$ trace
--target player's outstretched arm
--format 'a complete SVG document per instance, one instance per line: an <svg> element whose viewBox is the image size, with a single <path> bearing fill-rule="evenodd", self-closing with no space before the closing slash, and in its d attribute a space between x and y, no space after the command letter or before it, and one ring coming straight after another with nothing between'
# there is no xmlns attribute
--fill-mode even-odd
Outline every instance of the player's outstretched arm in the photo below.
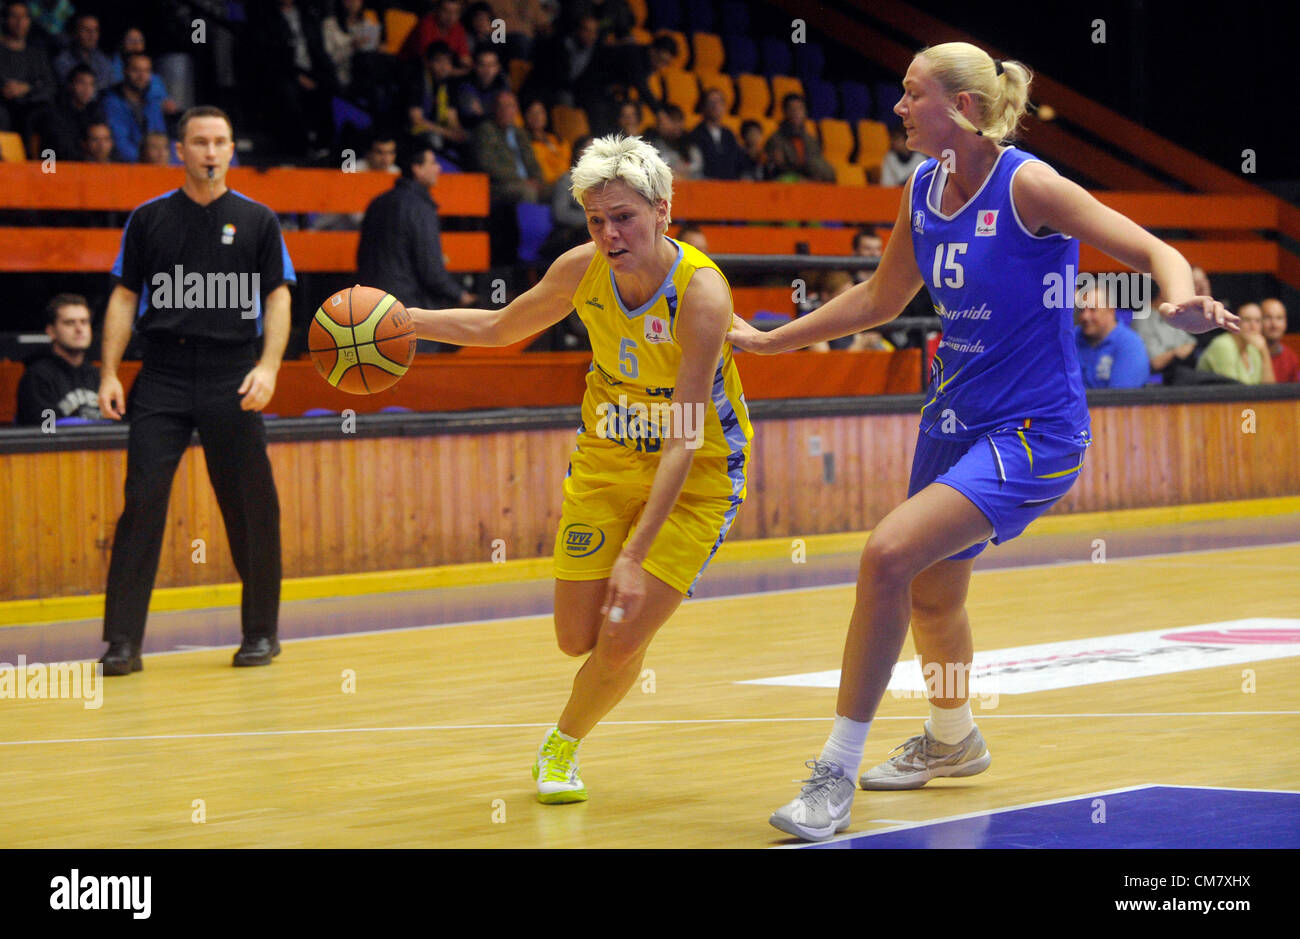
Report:
<svg viewBox="0 0 1300 939"><path fill-rule="evenodd" d="M1028 231L1035 233L1045 228L1068 234L1099 249L1137 271L1151 273L1164 299L1158 309L1169 325L1195 334L1222 327L1237 332L1238 318L1212 297L1195 296L1190 264L1178 251L1118 212L1102 204L1081 186L1060 176L1055 170L1041 162L1026 163L1016 174L1013 185L1013 198L1017 212Z"/></svg>
<svg viewBox="0 0 1300 939"><path fill-rule="evenodd" d="M464 346L505 346L536 334L564 318L572 308L571 299L590 262L595 248L589 243L572 249L559 257L537 284L501 309L447 309L441 310L407 309L415 320L417 337Z"/></svg>
<svg viewBox="0 0 1300 939"><path fill-rule="evenodd" d="M736 315L727 338L736 348L763 354L773 354L806 347L818 342L835 339L884 324L897 317L922 285L922 278L915 261L910 228L910 201L911 183L910 179L903 191L895 227L875 273L869 280L850 289L808 314L770 332L761 332Z"/></svg>

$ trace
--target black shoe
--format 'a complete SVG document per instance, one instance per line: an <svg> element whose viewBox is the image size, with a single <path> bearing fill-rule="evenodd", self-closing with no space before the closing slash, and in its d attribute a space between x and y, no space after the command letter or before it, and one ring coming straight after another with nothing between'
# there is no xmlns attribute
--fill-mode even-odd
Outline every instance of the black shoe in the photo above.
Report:
<svg viewBox="0 0 1300 939"><path fill-rule="evenodd" d="M236 667L259 666L270 665L273 657L279 654L281 650L278 639L271 637L261 637L251 638L245 637L242 641L239 650L235 653L232 664Z"/></svg>
<svg viewBox="0 0 1300 939"><path fill-rule="evenodd" d="M140 649L128 642L110 642L108 649L104 655L99 661L103 668L103 676L120 676L143 670Z"/></svg>

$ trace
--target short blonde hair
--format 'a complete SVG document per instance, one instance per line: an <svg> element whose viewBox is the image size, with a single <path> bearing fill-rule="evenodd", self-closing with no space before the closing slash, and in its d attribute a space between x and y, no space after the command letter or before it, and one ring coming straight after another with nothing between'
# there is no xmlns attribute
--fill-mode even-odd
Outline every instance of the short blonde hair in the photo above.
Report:
<svg viewBox="0 0 1300 939"><path fill-rule="evenodd" d="M571 192L576 201L585 208L585 193L616 180L621 181L654 205L661 199L666 201L668 206L668 220L671 224L672 184L672 172L654 147L647 143L639 136L626 136L616 134L594 139L583 151L581 156L573 168Z"/></svg>
<svg viewBox="0 0 1300 939"><path fill-rule="evenodd" d="M1015 137L1019 123L1027 110L1032 73L1023 63L1009 60L995 61L987 52L969 43L950 42L923 49L917 54L918 58L924 56L945 92L952 97L962 92L971 93L978 105L975 122L968 120L953 107L949 114L959 126L1000 143Z"/></svg>

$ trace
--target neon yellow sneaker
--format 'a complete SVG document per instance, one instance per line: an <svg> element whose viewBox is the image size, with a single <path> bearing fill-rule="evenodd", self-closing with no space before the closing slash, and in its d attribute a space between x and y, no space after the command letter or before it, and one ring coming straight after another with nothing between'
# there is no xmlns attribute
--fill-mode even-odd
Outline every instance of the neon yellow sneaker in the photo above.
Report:
<svg viewBox="0 0 1300 939"><path fill-rule="evenodd" d="M538 785L538 801L545 804L560 804L586 801L588 797L587 791L580 777L578 762L578 750L582 741L569 742L560 736L557 728L553 728L539 749L537 759L532 769L532 774Z"/></svg>

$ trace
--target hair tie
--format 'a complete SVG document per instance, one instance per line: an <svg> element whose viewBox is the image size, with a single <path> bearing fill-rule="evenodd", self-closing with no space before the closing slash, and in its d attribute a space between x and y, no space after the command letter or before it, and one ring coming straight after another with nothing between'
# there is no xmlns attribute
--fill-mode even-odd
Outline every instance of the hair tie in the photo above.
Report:
<svg viewBox="0 0 1300 939"><path fill-rule="evenodd" d="M995 70L995 75L1002 75L1004 71L1003 64L1001 60L994 60Z"/></svg>

